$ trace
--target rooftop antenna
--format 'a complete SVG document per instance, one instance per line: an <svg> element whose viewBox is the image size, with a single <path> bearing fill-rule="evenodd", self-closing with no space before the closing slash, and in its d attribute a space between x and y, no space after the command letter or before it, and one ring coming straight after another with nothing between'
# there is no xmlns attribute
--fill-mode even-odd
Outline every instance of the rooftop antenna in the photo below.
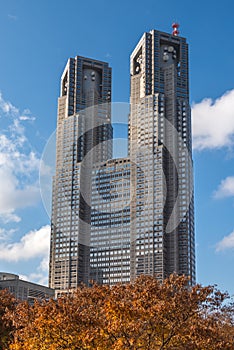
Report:
<svg viewBox="0 0 234 350"><path fill-rule="evenodd" d="M179 24L175 22L175 23L172 24L172 26L173 30L172 35L177 36L179 35L179 30L178 29L180 25Z"/></svg>

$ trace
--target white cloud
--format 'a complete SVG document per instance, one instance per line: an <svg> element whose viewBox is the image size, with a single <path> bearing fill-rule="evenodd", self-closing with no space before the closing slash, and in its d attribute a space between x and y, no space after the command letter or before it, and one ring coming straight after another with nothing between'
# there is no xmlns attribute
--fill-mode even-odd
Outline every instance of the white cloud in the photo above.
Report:
<svg viewBox="0 0 234 350"><path fill-rule="evenodd" d="M31 231L23 236L18 242L6 243L5 242L0 244L0 253L1 251L0 259L9 262L14 262L25 261L36 258L40 257L45 261L44 259L48 259L49 254L50 234L50 227L51 226L47 225L42 227L38 230ZM45 266L43 262L41 264L41 268Z"/></svg>
<svg viewBox="0 0 234 350"><path fill-rule="evenodd" d="M21 217L13 213L12 214L12 210L8 210L4 208L4 210L0 213L0 217L1 221L5 224L7 224L11 222L18 223L21 221Z"/></svg>
<svg viewBox="0 0 234 350"><path fill-rule="evenodd" d="M233 232L229 234L230 235L224 237L220 242L218 242L216 246L216 250L217 252L231 249L234 249L234 230Z"/></svg>
<svg viewBox="0 0 234 350"><path fill-rule="evenodd" d="M25 135L25 128L20 122L27 119L25 115L29 114L27 118L31 118L29 110L25 110L23 115L21 115L19 109L17 108L9 102L4 100L0 92L0 116L1 128L3 131L0 135L0 176L1 180L0 185L0 218L4 223L11 222L19 222L20 218L16 211L23 208L34 205L39 201L40 195L38 180L38 175L40 160L32 149L30 143Z"/></svg>
<svg viewBox="0 0 234 350"><path fill-rule="evenodd" d="M24 121L35 121L35 119L37 118L24 115L21 115L19 118L19 120Z"/></svg>
<svg viewBox="0 0 234 350"><path fill-rule="evenodd" d="M220 186L219 184L218 188L214 193L214 197L218 199L221 198L230 197L234 196L234 176L230 176L225 179L221 181Z"/></svg>
<svg viewBox="0 0 234 350"><path fill-rule="evenodd" d="M193 138L193 147L200 150L234 146L233 145L234 143L234 89L227 92L219 98L214 101L208 97L199 103L194 104L192 107L192 116Z"/></svg>
<svg viewBox="0 0 234 350"><path fill-rule="evenodd" d="M0 220L4 223L15 222L19 222L21 219L17 211L36 204L40 198L39 181L39 174L40 160L26 135L28 122L31 124L35 119L31 114L30 110L26 109L22 112L10 102L5 100L0 92L0 171ZM15 229L0 228L0 260L10 263L16 263L30 260L34 264L39 261L39 266L31 273L27 276L20 275L23 278L41 284L47 284L48 276L49 256L50 226L44 226L37 230L32 230L17 240L14 235ZM46 167L45 171L50 171Z"/></svg>
<svg viewBox="0 0 234 350"><path fill-rule="evenodd" d="M48 279L49 261L49 253L48 256L44 257L41 261L35 272L31 273L28 275L20 275L19 277L24 280L37 283L43 285L48 285Z"/></svg>
<svg viewBox="0 0 234 350"><path fill-rule="evenodd" d="M38 267L36 272L29 275L29 281L33 281L40 284L44 285L48 285L49 259L49 252L41 261Z"/></svg>
<svg viewBox="0 0 234 350"><path fill-rule="evenodd" d="M0 108L3 112L12 115L10 116L15 116L19 114L19 110L8 101L5 101L2 96L2 94L0 91Z"/></svg>
<svg viewBox="0 0 234 350"><path fill-rule="evenodd" d="M4 228L0 228L0 241L6 241L10 239L12 235L12 234L16 232L16 229L10 229L8 230Z"/></svg>
<svg viewBox="0 0 234 350"><path fill-rule="evenodd" d="M13 262L17 263L23 261L33 260L33 259L37 258L41 259L39 265L35 270L36 271L28 274L30 275L20 275L21 279L37 283L44 285L48 284L49 255L50 237L50 225L42 226L39 230L33 230L26 234L17 242L7 243L6 241L9 240L9 235L11 236L16 231L7 232L4 230L0 231L0 239L1 237L1 232L5 236L5 242L0 243L0 259L9 262Z"/></svg>

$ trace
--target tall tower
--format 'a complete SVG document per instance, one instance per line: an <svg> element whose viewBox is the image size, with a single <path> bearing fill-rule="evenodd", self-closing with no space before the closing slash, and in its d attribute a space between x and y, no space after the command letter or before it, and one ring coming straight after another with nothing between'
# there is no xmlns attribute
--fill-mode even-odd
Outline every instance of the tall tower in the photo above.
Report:
<svg viewBox="0 0 234 350"><path fill-rule="evenodd" d="M112 285L119 282L126 283L134 280L140 274L152 275L162 280L172 273L183 274L190 277L191 284L195 283L194 204L191 135L191 118L189 100L188 61L188 46L185 38L178 36L178 25L174 23L172 35L154 30L143 35L130 57L131 75L131 82L128 148L128 158L112 159L111 92L111 70L106 63L78 56L68 61L61 80L61 92L58 103L56 171L53 181L53 189L50 266L50 287L62 292L76 287L82 282L88 284L90 280Z"/></svg>
<svg viewBox="0 0 234 350"><path fill-rule="evenodd" d="M131 91L130 96L131 110L129 118L129 155L132 163L136 164L138 170L131 172L131 190L136 194L135 201L131 201L131 280L135 279L137 275L144 274L155 275L161 280L173 273L184 274L190 277L191 283L195 283L195 257L193 183L191 144L191 121L189 101L188 62L188 46L185 38L178 36L178 27L175 23L173 34L153 30L143 35L133 52L130 59L131 71Z"/></svg>
<svg viewBox="0 0 234 350"><path fill-rule="evenodd" d="M51 236L49 286L61 291L77 287L80 282L88 283L89 277L89 270L91 207L91 188L92 166L97 162L105 161L112 157L112 133L110 104L111 100L111 68L104 62L78 56L69 59L61 78L61 90L58 102L58 108L56 144L56 173L53 179L52 214L51 223Z"/></svg>

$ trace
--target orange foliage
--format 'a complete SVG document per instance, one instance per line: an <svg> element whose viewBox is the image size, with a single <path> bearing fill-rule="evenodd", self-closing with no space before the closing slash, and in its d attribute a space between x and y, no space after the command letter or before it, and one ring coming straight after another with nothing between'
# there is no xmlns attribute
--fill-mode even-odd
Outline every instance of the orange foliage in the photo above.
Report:
<svg viewBox="0 0 234 350"><path fill-rule="evenodd" d="M6 316L9 311L13 312L16 303L14 297L6 290L0 290L0 350L4 350L7 349L11 339L11 336L13 329L12 323Z"/></svg>
<svg viewBox="0 0 234 350"><path fill-rule="evenodd" d="M189 287L187 278L183 276L177 277L173 275L161 284L154 277L141 276L133 284L117 285L112 287L95 285L91 288L83 286L78 289L71 295L64 296L56 301L52 300L45 302L36 302L32 307L25 303L18 304L16 310L8 314L16 328L10 349L15 350L63 350L86 350L90 349L105 350L113 349L118 350L126 349L137 350L171 349L186 350L214 350L218 349L233 350L234 335L233 310L231 303L228 307L226 300L228 296L218 291L213 286L203 287L199 285Z"/></svg>

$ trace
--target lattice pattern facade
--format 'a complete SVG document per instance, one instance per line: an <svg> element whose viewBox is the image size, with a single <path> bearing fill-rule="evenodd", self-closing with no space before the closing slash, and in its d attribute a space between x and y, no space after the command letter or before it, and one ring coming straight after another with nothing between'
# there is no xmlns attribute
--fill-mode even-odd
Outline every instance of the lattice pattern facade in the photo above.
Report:
<svg viewBox="0 0 234 350"><path fill-rule="evenodd" d="M131 73L130 112L129 119L128 158L112 159L111 94L111 70L107 63L77 56L69 60L62 76L61 85L61 95L58 102L56 173L53 183L50 271L50 286L61 292L77 287L81 282L88 284L93 280L105 284L125 283L133 280L140 274L154 275L161 281L173 272L190 276L191 284L195 283L195 255L192 157L188 75L188 46L184 38L153 30L143 35L130 57Z"/></svg>

